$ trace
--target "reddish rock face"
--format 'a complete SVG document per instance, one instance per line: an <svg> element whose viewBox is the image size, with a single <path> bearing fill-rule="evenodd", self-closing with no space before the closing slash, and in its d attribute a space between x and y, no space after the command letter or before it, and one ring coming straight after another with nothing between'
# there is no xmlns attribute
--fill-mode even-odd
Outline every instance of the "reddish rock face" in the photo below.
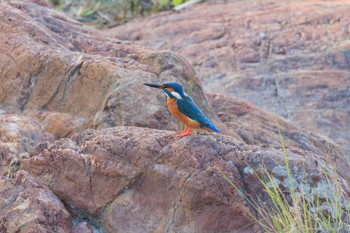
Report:
<svg viewBox="0 0 350 233"><path fill-rule="evenodd" d="M89 128L89 124L84 118L70 115L71 114L56 112L31 112L27 111L26 115L39 121L43 128L49 133L53 135L56 139L68 137L74 134L74 133L83 131L83 129Z"/></svg>
<svg viewBox="0 0 350 233"><path fill-rule="evenodd" d="M211 117L215 119L215 115L211 114L199 82L191 65L181 56L170 51L155 51L107 37L101 33L68 18L62 14L34 1L27 0L23 1L12 0L0 2L0 102L3 109L13 112L21 112L38 118L49 131L53 133L56 138L63 137L90 127L102 128L120 125L132 125L175 130L181 127L176 120L166 111L165 96L159 91L146 87L141 83L152 81L177 81L182 83L189 94L193 96L200 107ZM53 116L59 120L52 121ZM77 127L73 126L76 121ZM65 113L60 115L56 113Z"/></svg>
<svg viewBox="0 0 350 233"><path fill-rule="evenodd" d="M346 155L346 153L329 139L316 134L307 132L297 127L290 122L275 114L258 108L249 102L236 97L218 94L209 94L208 97L209 102L222 121L227 126L227 130L232 132L226 132L231 135L239 135L241 139L248 144L253 145L258 145L263 144L279 146L281 145L280 138L280 133L283 138L283 142L285 146L298 148L318 154L327 161L331 160L336 164L339 171L343 176L350 180L350 157ZM277 127L281 128L279 132Z"/></svg>
<svg viewBox="0 0 350 233"><path fill-rule="evenodd" d="M77 224L77 225L73 227L73 233L93 233L93 230L91 226L86 222L81 222L83 223Z"/></svg>
<svg viewBox="0 0 350 233"><path fill-rule="evenodd" d="M290 120L298 126L308 131L326 136L345 149L345 154L350 154L349 142L350 138L350 46L348 42L349 35L350 7L346 1L262 1L254 0L249 2L243 1L207 1L180 12L170 12L134 21L110 30L106 33L120 39L135 41L140 44L159 49L169 49L179 52L191 61L202 82L205 91L241 97L264 109L274 112Z"/></svg>
<svg viewBox="0 0 350 233"><path fill-rule="evenodd" d="M11 176L13 172L17 171L23 158L28 158L36 154L38 150L37 146L41 144L46 145L53 141L53 137L45 131L39 123L33 119L27 117L16 115L11 115L5 114L0 116L0 175Z"/></svg>
<svg viewBox="0 0 350 233"><path fill-rule="evenodd" d="M193 232L197 233L228 232L260 232L245 209L255 213L242 196L220 175L221 170L246 196L267 200L266 193L255 175L261 173L261 165L265 164L286 195L290 192L282 152L276 145L277 133L267 121L273 114L261 110L248 103L214 94L208 96L219 117L229 126L226 133L252 144L264 142L275 146L247 145L233 137L222 134L198 133L181 139L173 132L134 127L116 127L98 130L90 129L74 134L88 127L105 128L118 125L130 125L173 130L179 126L165 109L165 100L161 93L141 85L146 81L162 81L177 80L184 84L186 91L194 97L197 103L209 116L220 122L207 103L199 82L191 65L181 56L169 51L156 51L107 37L103 34L82 25L47 7L42 0L0 1L0 114L19 112L38 119L41 125L26 117L14 115L1 115L0 124L1 173L11 177L0 177L0 232L131 232ZM272 22L282 27L284 23L275 22L269 8L277 7L277 12L287 8L281 3L262 4L254 1L248 6L243 2L221 3L207 6L210 1L193 9L203 9L206 17L187 20L185 24L178 20L177 27L165 35L190 44L187 51L197 51L190 56L185 53L181 44L173 43L185 55L202 61L195 64L207 85L215 91L229 94L234 88L245 90L240 95L251 99L262 106L269 105L278 94L282 101L292 99L291 112L296 112L300 107L311 103L318 104L319 99L310 97L319 89L344 91L337 82L324 78L332 72L325 66L325 75L320 74L321 86L316 85L315 78L303 78L311 73L296 68L323 67L324 63L318 63L300 52L294 53L288 36L276 32L270 27ZM278 117L284 137L293 147L287 149L293 180L304 185L311 195L321 193L328 196L329 187L323 176L323 159L309 151L315 143L318 153L326 153L319 137L303 132ZM346 57L335 72L335 78L340 73L344 74L341 80L347 86ZM346 181L336 174L332 178L341 184L346 198L350 196ZM289 46L276 50L272 41L279 38ZM343 107L336 91L331 106ZM262 21L243 21L239 12L244 12L246 19L254 17ZM336 116L347 122L347 108ZM236 33L230 32L231 25L245 28ZM215 23L202 22L219 14ZM262 28L266 35L250 33ZM320 91L318 97L329 97L328 93ZM304 95L305 100L294 97L300 92ZM58 138L65 137L55 141L46 130ZM321 21L315 19L310 23L318 25ZM310 2L310 9L319 7ZM268 88L278 84L277 90ZM188 33L196 35L181 38ZM212 58L217 53L220 60ZM317 45L312 52L319 52ZM288 89L288 95L280 91ZM158 17L152 15L150 22ZM256 43L254 37L262 38ZM127 36L127 30L120 32Z"/></svg>
<svg viewBox="0 0 350 233"><path fill-rule="evenodd" d="M13 179L2 176L0 176L0 232L38 233L60 233L71 232L71 222L70 215L60 200L47 188L38 184L26 171L18 171Z"/></svg>
<svg viewBox="0 0 350 233"><path fill-rule="evenodd" d="M289 189L284 186L288 174L278 164L283 165L283 155L280 149L271 147L247 146L231 137L218 134L199 134L181 139L173 132L131 127L116 127L99 131L89 130L75 136L74 140L66 139L58 140L36 156L23 161L21 168L27 170L41 183L46 185L65 203L79 213L85 213L92 218L100 217L99 228L106 232L201 232L253 232L258 230L241 204L248 206L243 197L220 175L219 170L225 173L242 192L254 198L266 199L266 194L253 172L261 173L261 164L266 164L267 169L280 181L283 189ZM304 182L304 168L307 174L307 184L310 189L327 189L320 164L320 158L309 152L295 149L287 149L294 182ZM336 178L341 182L345 182L341 177Z"/></svg>

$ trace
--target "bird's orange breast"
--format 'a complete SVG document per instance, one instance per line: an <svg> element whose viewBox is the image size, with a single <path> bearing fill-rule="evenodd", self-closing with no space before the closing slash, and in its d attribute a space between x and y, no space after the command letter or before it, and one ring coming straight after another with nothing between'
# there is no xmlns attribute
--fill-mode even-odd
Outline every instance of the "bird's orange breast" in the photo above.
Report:
<svg viewBox="0 0 350 233"><path fill-rule="evenodd" d="M167 100L167 102L168 108L170 112L175 118L191 128L200 128L200 124L196 121L191 119L182 113L180 111L178 107L177 108L176 100L168 97Z"/></svg>

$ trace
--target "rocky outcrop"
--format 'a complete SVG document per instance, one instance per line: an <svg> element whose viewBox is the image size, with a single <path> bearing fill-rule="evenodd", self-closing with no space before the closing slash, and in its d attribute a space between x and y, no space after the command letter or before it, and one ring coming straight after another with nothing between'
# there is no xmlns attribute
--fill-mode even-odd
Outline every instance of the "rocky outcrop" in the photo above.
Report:
<svg viewBox="0 0 350 233"><path fill-rule="evenodd" d="M148 81L176 80L183 83L189 93L194 96L198 104L215 120L215 115L211 115L199 82L191 65L181 56L169 51L155 51L107 37L99 32L70 19L61 13L50 9L43 2L30 0L20 1L13 0L0 2L0 98L1 108L12 113L22 113L37 117L56 138L70 135L74 132L79 132L88 127L104 128L119 125L131 125L174 130L180 128L176 120L171 117L169 113L164 111L165 103L161 93L144 87L142 83ZM53 114L58 121L51 121Z"/></svg>
<svg viewBox="0 0 350 233"><path fill-rule="evenodd" d="M241 97L256 105L290 120L307 131L322 135L329 138L345 150L345 154L350 155L350 130L350 71L350 47L348 41L349 36L350 8L347 2L341 1L332 2L320 1L262 1L254 0L249 2L241 1L206 1L180 12L169 12L134 21L112 29L106 33L120 39L134 41L140 44L159 49L169 49L179 52L191 61L202 82L205 91Z"/></svg>
<svg viewBox="0 0 350 233"><path fill-rule="evenodd" d="M142 81L176 79L184 83L188 93L194 96L197 103L215 122L224 133L240 138L241 135L222 124L208 105L197 78L191 66L185 59L174 53L167 51L156 51L140 47L127 42L111 39L96 31L69 19L57 12L48 9L46 5L37 1L14 1L1 2L2 18L1 23L2 27L0 40L1 58L3 66L0 76L3 80L0 92L1 108L9 112L21 112L38 120L47 132L53 134L55 138L68 137L87 128L103 128L118 125L144 126L152 128L177 130L180 126L165 109L165 101L162 93L142 86ZM206 86L210 86L212 91L225 92L225 88L217 88L218 79L213 79ZM315 151L327 151L322 143L317 142ZM225 6L222 2L210 6L216 9ZM266 129L262 137L267 138L271 136ZM340 107L338 112L346 122L347 113L339 113ZM338 155L341 148L336 147L334 155ZM325 137L333 149L334 143ZM318 141L323 141L322 137L315 136ZM217 41L228 39L226 35ZM154 16L150 18L151 22L158 17ZM302 148L311 148L309 143ZM246 81L256 88L253 82ZM15 24L24 26L15 28ZM124 35L130 35L126 29ZM300 137L294 133L291 137ZM309 121L316 122L308 118L303 118ZM197 7L204 7L200 3ZM306 141L310 139L297 139ZM156 28L156 32L162 28ZM330 86L336 86L335 82Z"/></svg>
<svg viewBox="0 0 350 233"><path fill-rule="evenodd" d="M181 139L173 132L131 127L116 127L99 131L87 130L71 139L61 139L50 145L39 154L23 161L21 169L25 169L40 182L48 186L67 206L71 206L76 215L82 215L91 220L97 228L107 232L251 232L258 230L241 204L249 206L236 190L228 184L219 172L225 173L242 192L254 198L266 199L265 193L255 173L260 174L262 163L278 179L283 189L288 191L288 180L281 149L270 147L248 146L233 138L216 134L199 134ZM287 152L293 177L295 183L303 182L310 189L310 194L329 189L324 176L324 169L320 158L309 152L290 148ZM337 177L339 182L345 182L342 178Z"/></svg>
<svg viewBox="0 0 350 233"><path fill-rule="evenodd" d="M47 188L39 184L25 171L18 171L13 179L2 176L0 176L0 232L38 233L46 233L71 232L71 220L69 212L65 208L61 201Z"/></svg>
<svg viewBox="0 0 350 233"><path fill-rule="evenodd" d="M279 147L248 145L232 137L219 134L199 133L180 139L175 132L133 127L118 127L100 130L89 129L80 134L76 134L70 139L66 138L54 141L34 120L21 116L3 115L2 132L1 140L11 138L11 144L4 144L13 149L13 156L26 152L27 156L16 157L16 166L1 166L4 172L8 171L12 178L2 177L0 208L0 229L9 232L14 231L25 232L29 229L39 232L92 232L96 231L115 232L256 232L258 228L245 209L255 212L240 194L220 175L221 170L247 196L266 200L265 192L256 176L261 174L261 167L263 163L280 184L282 189L288 193L288 180L284 165L283 155ZM311 194L328 193L330 188L323 174L327 171L321 158L307 151L293 148L286 149L295 184L302 183ZM346 181L333 173L333 178L341 184L346 198L350 195ZM242 126L239 130L243 132L256 143L262 140ZM230 111L228 115L218 114L228 124L236 111ZM216 109L215 101L223 102L217 94L208 98ZM244 115L247 122L255 122L248 116L259 113L247 111ZM289 127L283 120L279 119L282 131ZM235 101L247 108L251 107L250 103ZM228 107L236 102L226 99ZM260 110L261 118L268 114ZM27 212L34 213L29 220ZM232 105L229 109L235 109Z"/></svg>
<svg viewBox="0 0 350 233"><path fill-rule="evenodd" d="M5 114L0 116L0 175L7 176L11 177L13 172L17 171L20 165L20 161L24 158L28 158L36 154L38 150L38 146L44 146L53 141L52 135L48 134L38 122L30 118L22 116Z"/></svg>
<svg viewBox="0 0 350 233"><path fill-rule="evenodd" d="M40 125L49 133L55 136L55 138L62 138L69 137L75 133L80 132L87 128L92 127L92 125L87 122L83 117L73 116L67 113L56 112L48 111L40 111L42 112L35 111L31 112L29 111L24 114L40 122Z"/></svg>
<svg viewBox="0 0 350 233"><path fill-rule="evenodd" d="M80 24L49 8L43 0L10 0L0 2L0 159L0 232L174 232L258 232L259 228L246 211L256 214L240 193L222 177L220 170L249 198L267 201L266 193L257 178L264 164L287 197L290 190L283 155L277 141L279 136L269 119L276 116L239 99L217 94L207 95L214 110L208 104L192 66L181 56L171 51L157 51L107 37L103 34ZM281 118L276 117L287 143L294 147L286 148L294 184L303 183L295 192L307 191L309 195L331 195L332 187L323 175L333 168L325 165L324 160L314 153L325 155L325 146L321 138L299 129ZM199 132L181 139L174 131L156 130L151 128L174 130L180 127L165 109L165 100L161 93L143 86L144 81L178 80L183 83L187 91L218 126L224 122L228 126L225 133L230 135ZM255 72L254 51L241 50L241 72ZM348 183L333 170L332 181L339 183L345 199L349 199ZM213 90L224 93L228 89L218 90L228 83L226 75L212 80ZM227 34L215 37L218 26L213 32L198 34L197 38L208 35L214 36L215 48L220 49L216 42L227 39ZM255 83L254 74L246 84L261 87L265 86ZM244 3L222 3L213 5L213 14L216 7ZM319 203L325 211L330 210L326 203ZM254 3L251 7L258 7L260 3ZM206 69L209 73L213 71L214 67ZM333 82L329 82L330 86L337 88ZM207 82L209 76L202 79Z"/></svg>
<svg viewBox="0 0 350 233"><path fill-rule="evenodd" d="M350 181L350 176L349 172L350 166L350 157L346 155L342 149L329 139L316 134L307 132L297 127L289 121L275 114L259 108L248 102L239 98L220 94L208 94L208 100L214 110L227 127L228 134L233 135L239 135L240 139L248 144L253 145L265 144L279 146L281 145L280 136L282 136L284 145L310 151L319 155L327 161L331 161L336 165L339 172Z"/></svg>

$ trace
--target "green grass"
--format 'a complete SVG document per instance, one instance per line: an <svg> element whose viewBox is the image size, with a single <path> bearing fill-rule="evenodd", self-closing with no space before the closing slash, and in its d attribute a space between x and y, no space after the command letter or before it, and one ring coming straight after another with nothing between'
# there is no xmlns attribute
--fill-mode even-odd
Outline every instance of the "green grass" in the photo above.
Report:
<svg viewBox="0 0 350 233"><path fill-rule="evenodd" d="M228 178L225 174L219 171L224 178L233 186L258 213L258 217L253 215L246 206L242 206L257 224L258 223L264 232L303 233L343 233L350 232L350 206L349 199L345 197L337 176L336 168L330 161L324 164L322 174L323 178L322 188L312 190L308 184L308 176L305 163L303 164L304 176L304 181L298 182L293 178L282 136L279 130L281 144L284 158L284 164L282 168L285 169L289 183L288 191L281 189L280 183L267 168L264 164L261 167L262 172L260 177L256 171L254 173L267 194L268 200L263 201L257 197L255 201L245 196Z"/></svg>
<svg viewBox="0 0 350 233"><path fill-rule="evenodd" d="M63 11L74 18L82 22L87 23L98 28L109 27L115 26L124 23L133 18L140 16L144 16L166 10L170 10L174 7L189 0L78 0L74 1L68 0L49 0L50 5L54 8Z"/></svg>

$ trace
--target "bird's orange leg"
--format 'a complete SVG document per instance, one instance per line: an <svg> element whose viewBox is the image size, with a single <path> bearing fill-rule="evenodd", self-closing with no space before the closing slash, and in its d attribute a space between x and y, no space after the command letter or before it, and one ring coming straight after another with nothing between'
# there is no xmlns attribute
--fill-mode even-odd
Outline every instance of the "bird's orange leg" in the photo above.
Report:
<svg viewBox="0 0 350 233"><path fill-rule="evenodd" d="M186 125L184 130L180 132L177 132L180 134L180 138L182 138L183 137L191 134L191 129Z"/></svg>
<svg viewBox="0 0 350 233"><path fill-rule="evenodd" d="M177 132L178 134L182 134L186 132L189 128L186 124L185 127L183 131Z"/></svg>

